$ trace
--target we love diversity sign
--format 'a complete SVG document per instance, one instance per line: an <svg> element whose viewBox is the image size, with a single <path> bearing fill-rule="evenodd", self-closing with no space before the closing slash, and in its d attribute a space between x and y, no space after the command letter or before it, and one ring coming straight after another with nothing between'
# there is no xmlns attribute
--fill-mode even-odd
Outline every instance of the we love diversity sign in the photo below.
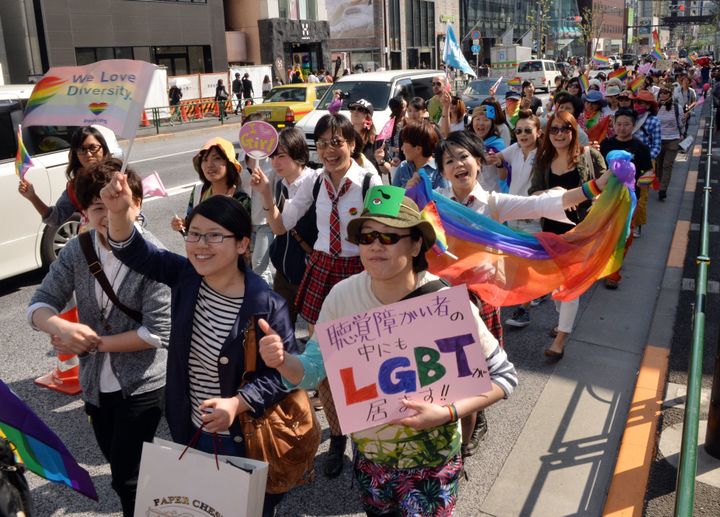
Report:
<svg viewBox="0 0 720 517"><path fill-rule="evenodd" d="M133 138L139 123L145 100L156 66L148 62L137 60L106 60L79 67L52 67L35 86L27 104L23 124L27 126L40 125L59 125L80 126L98 124L111 128L119 137Z"/></svg>

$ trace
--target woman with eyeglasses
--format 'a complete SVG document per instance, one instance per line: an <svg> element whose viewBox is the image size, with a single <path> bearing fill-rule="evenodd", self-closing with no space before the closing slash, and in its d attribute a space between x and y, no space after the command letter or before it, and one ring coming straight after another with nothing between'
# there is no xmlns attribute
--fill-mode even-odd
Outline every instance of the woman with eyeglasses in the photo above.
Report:
<svg viewBox="0 0 720 517"><path fill-rule="evenodd" d="M363 270L357 244L347 241L347 228L349 223L361 213L366 192L372 186L382 184L379 175L366 172L352 157L356 144L356 130L347 118L338 114L328 114L321 118L315 128L314 137L319 158L323 165L319 181L305 182L291 199L286 200L281 213L272 197L267 178L260 169L254 169L253 174L263 194L263 200L268 222L276 235L281 235L294 228L300 219L310 210L315 210L318 234L297 293L296 302L300 315L311 325L311 331L318 318L323 301L333 286L344 279ZM332 478L337 477L342 471L347 439L342 434L326 380L318 386L318 395L322 402L330 428L330 450L323 469L325 476Z"/></svg>
<svg viewBox="0 0 720 517"><path fill-rule="evenodd" d="M567 82L567 92L576 97L581 98L582 93L582 89L580 85L579 77L574 77Z"/></svg>
<svg viewBox="0 0 720 517"><path fill-rule="evenodd" d="M184 237L186 257L155 247L132 227L132 197L125 175L117 174L101 192L101 197L108 210L108 237L114 255L131 269L155 281L168 285L172 294L171 328L167 362L166 417L173 441L184 445L199 437L195 448L208 453L218 450L229 456L246 456L239 416L245 412L257 419L289 393L277 371L268 367L259 356L254 373L246 373L244 363L244 339L251 315L266 315L289 353L297 353L297 347L285 300L247 266L244 257L249 246L252 227L249 213L235 198L222 195L213 196L194 207L188 216ZM271 516L284 494L266 494L262 516ZM256 327L257 336L262 336L262 330Z"/></svg>
<svg viewBox="0 0 720 517"><path fill-rule="evenodd" d="M221 195L233 197L240 202L249 213L251 209L250 197L240 187L240 173L242 168L236 157L235 149L232 143L222 138L214 138L207 141L193 158L193 166L199 177L200 181L195 186L190 196L186 212L186 219L194 208L204 201L216 195ZM176 215L171 220L172 229L181 233L185 232L186 228L185 220Z"/></svg>
<svg viewBox="0 0 720 517"><path fill-rule="evenodd" d="M487 360L492 389L482 395L464 398L448 405L412 399L402 403L414 415L391 422L352 433L356 451L353 468L364 511L370 517L409 515L428 516L453 515L463 466L461 437L456 420L492 405L510 395L517 384L517 375L505 352L486 328L476 309L472 306L472 318L478 332L480 349ZM404 299L445 289L448 285L428 272L425 254L435 241L434 228L421 217L416 204L399 187L380 187L371 190L361 216L348 224L348 239L358 246L364 271L345 279L333 288L323 303L319 321L326 322L356 313L369 311ZM311 389L327 376L318 342L318 336L313 334L303 354L296 356L286 353L279 338L274 337L266 325L266 336L260 340L260 352L265 363L278 369L288 386ZM465 133L456 132L450 138Z"/></svg>
<svg viewBox="0 0 720 517"><path fill-rule="evenodd" d="M531 183L528 193L534 195L550 193L558 187L572 192L585 183L594 182L604 188L607 166L601 154L591 146L580 146L578 139L578 125L576 119L568 112L558 112L550 117L546 126L546 131L536 157L532 173ZM552 344L544 352L549 362L555 362L562 359L567 338L572 331L579 304L579 299L565 302L555 302L559 317L558 325L551 333L554 337ZM545 217L542 221L542 231L559 234L566 233L585 217L591 205L590 200L582 196L578 196L574 203L566 204L566 216L565 221Z"/></svg>
<svg viewBox="0 0 720 517"><path fill-rule="evenodd" d="M451 96L449 92L444 92L440 98L442 107L442 111L439 125L441 134L445 138L450 133L456 131L461 131L465 129L465 122L466 108L464 103L458 96Z"/></svg>
<svg viewBox="0 0 720 517"><path fill-rule="evenodd" d="M82 212L74 191L74 185L76 178L84 172L89 166L100 162L114 154L121 156L122 152L111 130L97 126L85 126L79 128L73 133L68 154L68 164L66 169L67 186L53 207L46 205L37 195L31 182L26 179L21 179L18 186L19 193L31 202L36 211L41 215L43 223L49 226L59 226L66 222L73 214ZM104 134L111 139L110 147Z"/></svg>
<svg viewBox="0 0 720 517"><path fill-rule="evenodd" d="M490 192L507 192L507 170L499 168L495 165L495 161L488 158L495 153L501 152L506 148L505 143L500 134L499 127L496 122L498 117L498 113L495 107L492 103L486 104L484 100L482 104L473 110L469 127L469 131L474 135L482 140L488 156L487 165L483 167L479 181L485 191Z"/></svg>

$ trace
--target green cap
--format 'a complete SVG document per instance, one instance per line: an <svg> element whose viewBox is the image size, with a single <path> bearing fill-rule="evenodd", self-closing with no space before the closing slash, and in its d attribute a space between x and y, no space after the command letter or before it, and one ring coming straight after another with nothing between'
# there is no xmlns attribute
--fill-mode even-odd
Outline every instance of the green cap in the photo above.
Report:
<svg viewBox="0 0 720 517"><path fill-rule="evenodd" d="M364 213L368 215L380 216L397 217L399 213L405 193L405 189L400 187L390 186L375 186L370 189L366 195L364 207Z"/></svg>

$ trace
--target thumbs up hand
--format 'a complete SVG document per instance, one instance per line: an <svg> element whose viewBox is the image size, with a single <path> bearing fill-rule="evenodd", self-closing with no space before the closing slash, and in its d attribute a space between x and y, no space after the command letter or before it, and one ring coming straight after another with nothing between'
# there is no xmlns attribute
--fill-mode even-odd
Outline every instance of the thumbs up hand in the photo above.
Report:
<svg viewBox="0 0 720 517"><path fill-rule="evenodd" d="M270 326L267 321L261 318L258 322L260 329L265 335L259 340L258 347L261 356L266 365L272 368L279 368L284 364L286 356L283 342L281 338Z"/></svg>

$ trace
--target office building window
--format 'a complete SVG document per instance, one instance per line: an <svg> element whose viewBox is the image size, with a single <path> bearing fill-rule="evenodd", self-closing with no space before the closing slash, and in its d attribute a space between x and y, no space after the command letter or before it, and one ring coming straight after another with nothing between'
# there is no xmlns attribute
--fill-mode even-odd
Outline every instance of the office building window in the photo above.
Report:
<svg viewBox="0 0 720 517"><path fill-rule="evenodd" d="M401 32L400 27L400 0L388 0L388 14L389 36L389 44L390 50L401 50L401 40L400 36Z"/></svg>
<svg viewBox="0 0 720 517"><path fill-rule="evenodd" d="M279 0L279 12L280 18L286 18L292 20L317 20L317 0Z"/></svg>
<svg viewBox="0 0 720 517"><path fill-rule="evenodd" d="M212 71L211 49L209 45L204 46L165 46L151 47L151 58L155 63L166 67L170 76L200 73L204 73Z"/></svg>
<svg viewBox="0 0 720 517"><path fill-rule="evenodd" d="M77 48L75 49L77 65L81 66L103 60L112 59L134 59L133 48L131 47L98 47L94 48Z"/></svg>
<svg viewBox="0 0 720 517"><path fill-rule="evenodd" d="M407 39L410 46L417 47L434 47L435 21L434 2L419 0L407 0L406 7L406 12L408 35Z"/></svg>

